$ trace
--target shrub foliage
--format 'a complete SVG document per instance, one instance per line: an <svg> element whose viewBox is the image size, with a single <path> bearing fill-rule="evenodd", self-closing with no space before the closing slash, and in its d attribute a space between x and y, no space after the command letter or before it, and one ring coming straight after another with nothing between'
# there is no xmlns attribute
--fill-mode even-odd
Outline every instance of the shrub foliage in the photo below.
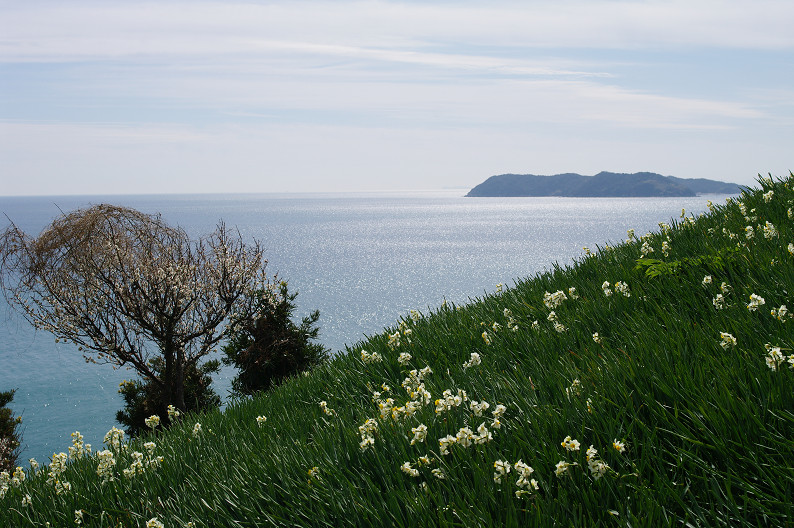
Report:
<svg viewBox="0 0 794 528"><path fill-rule="evenodd" d="M12 471L16 466L19 449L21 442L20 434L18 430L21 423L21 417L14 417L12 410L7 406L13 399L15 391L10 389L10 391L0 392L0 471Z"/></svg>
<svg viewBox="0 0 794 528"><path fill-rule="evenodd" d="M281 281L276 295L268 291L259 291L252 294L258 299L269 295L274 298L269 302L254 301L265 307L256 318L244 323L223 348L225 364L233 365L240 371L232 382L232 391L238 395L249 395L272 388L290 376L303 372L325 361L328 356L328 350L319 343L315 342L319 334L319 329L316 325L320 315L317 310L302 319L299 326L292 321L296 306L294 301L299 293L289 293L287 282Z"/></svg>

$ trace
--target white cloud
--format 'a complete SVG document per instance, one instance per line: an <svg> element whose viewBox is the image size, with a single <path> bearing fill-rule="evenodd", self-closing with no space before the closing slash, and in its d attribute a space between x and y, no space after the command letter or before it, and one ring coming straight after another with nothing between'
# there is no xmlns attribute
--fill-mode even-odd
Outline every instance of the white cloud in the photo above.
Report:
<svg viewBox="0 0 794 528"><path fill-rule="evenodd" d="M255 54L261 50L255 43L262 40L337 47L344 52L357 48L415 52L439 46L454 45L559 48L615 48L644 49L698 46L761 49L791 49L794 45L794 4L786 0L736 1L703 0L645 1L494 2L480 5L450 3L436 4L375 1L347 1L333 2L303 1L260 4L233 2L4 2L0 53L5 61L32 60L83 60L87 58L139 58L146 55L208 57L232 54Z"/></svg>
<svg viewBox="0 0 794 528"><path fill-rule="evenodd" d="M789 137L794 113L787 92L750 79L742 89L721 89L720 79L737 80L750 59L719 69L686 64L696 77L687 83L668 75L668 61L679 61L691 50L729 63L737 50L756 57L779 56L794 48L794 3L787 1L526 1L415 3L375 1L207 2L21 2L0 0L0 65L19 74L1 94L5 111L0 117L0 171L14 176L3 194L93 192L263 191L401 188L475 184L492 173L621 170L652 170L680 176L710 176L692 171L723 166L734 181L765 156L776 169L785 150L781 138Z"/></svg>

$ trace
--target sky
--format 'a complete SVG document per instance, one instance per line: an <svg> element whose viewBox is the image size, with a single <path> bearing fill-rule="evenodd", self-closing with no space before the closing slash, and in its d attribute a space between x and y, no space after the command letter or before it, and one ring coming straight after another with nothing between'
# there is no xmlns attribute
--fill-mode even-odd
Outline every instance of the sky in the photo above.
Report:
<svg viewBox="0 0 794 528"><path fill-rule="evenodd" d="M757 174L787 175L794 167L794 5L790 0L662 0L444 1L330 0L234 1L0 0L0 195L390 191L471 188L495 173L541 174L651 171L684 178L707 178L753 185Z"/></svg>

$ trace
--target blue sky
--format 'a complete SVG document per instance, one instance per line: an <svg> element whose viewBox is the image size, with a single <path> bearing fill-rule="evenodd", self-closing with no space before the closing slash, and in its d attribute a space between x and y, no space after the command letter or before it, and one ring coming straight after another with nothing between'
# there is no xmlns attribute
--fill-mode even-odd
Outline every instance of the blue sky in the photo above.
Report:
<svg viewBox="0 0 794 528"><path fill-rule="evenodd" d="M389 1L73 1L0 1L0 195L221 192L376 191L473 187L489 176L506 172L543 174L652 171L685 178L704 177L752 185L757 173L788 174L794 161L794 1L606 0L393 2Z"/></svg>

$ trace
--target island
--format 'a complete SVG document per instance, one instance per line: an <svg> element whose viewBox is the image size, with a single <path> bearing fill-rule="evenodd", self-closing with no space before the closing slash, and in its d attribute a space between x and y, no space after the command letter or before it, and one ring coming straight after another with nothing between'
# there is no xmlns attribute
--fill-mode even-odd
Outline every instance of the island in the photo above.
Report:
<svg viewBox="0 0 794 528"><path fill-rule="evenodd" d="M738 184L706 179L684 179L650 172L626 173L601 172L593 176L589 176L573 173L567 173L548 176L527 174L505 174L492 176L469 191L466 197L542 197L549 196L572 197L679 197L696 196L702 194L739 194L743 188Z"/></svg>

